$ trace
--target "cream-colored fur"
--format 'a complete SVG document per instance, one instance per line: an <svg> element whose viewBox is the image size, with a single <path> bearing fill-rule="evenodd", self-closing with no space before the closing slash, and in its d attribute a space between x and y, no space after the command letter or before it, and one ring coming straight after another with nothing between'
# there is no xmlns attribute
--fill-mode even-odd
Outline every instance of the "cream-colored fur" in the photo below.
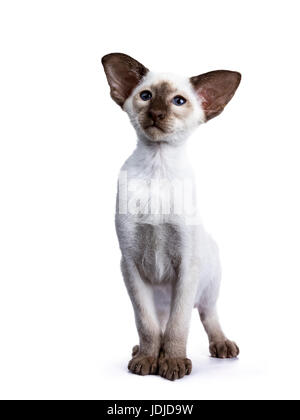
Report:
<svg viewBox="0 0 300 420"><path fill-rule="evenodd" d="M156 74L149 71L126 100L123 107L136 130L138 137L137 147L122 167L120 174L116 216L116 226L122 257L121 267L125 283L133 305L140 343L135 349L133 357L129 364L130 372L141 374L157 373L171 380L179 378L191 372L191 363L186 357L186 346L192 309L197 308L209 339L211 354L216 357L235 357L238 353L238 347L227 339L221 329L216 312L216 305L219 289L221 273L217 246L201 225L197 212L193 172L188 161L186 153L186 141L193 130L205 121L205 115L201 102L188 79L168 74ZM176 92L188 100L188 108L172 106L167 132L148 132L142 127L143 107L147 105L139 97L140 92L146 90L159 92L159 86L168 83L171 96Z"/></svg>

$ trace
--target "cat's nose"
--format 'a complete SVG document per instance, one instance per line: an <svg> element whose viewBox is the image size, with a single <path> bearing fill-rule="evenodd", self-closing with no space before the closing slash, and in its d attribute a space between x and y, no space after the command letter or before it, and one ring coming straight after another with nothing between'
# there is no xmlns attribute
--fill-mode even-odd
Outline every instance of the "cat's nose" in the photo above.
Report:
<svg viewBox="0 0 300 420"><path fill-rule="evenodd" d="M151 111L150 109L148 114L151 119L155 122L156 122L165 118L165 112L161 110L156 110L152 109Z"/></svg>

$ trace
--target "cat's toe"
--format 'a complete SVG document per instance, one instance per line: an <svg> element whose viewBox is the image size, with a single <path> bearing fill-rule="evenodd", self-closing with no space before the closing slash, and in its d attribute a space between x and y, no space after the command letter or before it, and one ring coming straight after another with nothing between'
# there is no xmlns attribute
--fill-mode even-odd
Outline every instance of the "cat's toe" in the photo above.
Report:
<svg viewBox="0 0 300 420"><path fill-rule="evenodd" d="M157 358L155 357L139 355L135 355L130 361L128 365L128 368L130 372L136 374L144 376L147 375L156 374L157 370Z"/></svg>
<svg viewBox="0 0 300 420"><path fill-rule="evenodd" d="M192 363L190 359L184 358L177 358L161 357L159 360L159 375L166 379L173 381L182 378L186 375L190 374L192 370Z"/></svg>

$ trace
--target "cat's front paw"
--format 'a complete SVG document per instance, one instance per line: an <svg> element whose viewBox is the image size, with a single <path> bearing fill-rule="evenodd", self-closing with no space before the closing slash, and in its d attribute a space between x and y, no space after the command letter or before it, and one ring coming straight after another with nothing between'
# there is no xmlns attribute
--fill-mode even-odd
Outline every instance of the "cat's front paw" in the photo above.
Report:
<svg viewBox="0 0 300 420"><path fill-rule="evenodd" d="M133 352L133 357L130 361L128 365L128 368L130 372L136 374L144 376L147 375L153 375L157 373L158 363L157 364L157 359L158 358L149 356L141 355L138 354L138 349L134 349L137 351Z"/></svg>
<svg viewBox="0 0 300 420"><path fill-rule="evenodd" d="M161 354L159 358L158 365L159 363L158 369L159 375L166 379L173 381L177 379L181 379L186 375L190 374L192 370L192 363L190 359L186 358L176 358L168 357L167 355Z"/></svg>
<svg viewBox="0 0 300 420"><path fill-rule="evenodd" d="M226 358L236 358L239 354L239 349L237 345L232 341L225 339L226 340L216 341L212 341L210 344L210 352L212 357L225 359Z"/></svg>

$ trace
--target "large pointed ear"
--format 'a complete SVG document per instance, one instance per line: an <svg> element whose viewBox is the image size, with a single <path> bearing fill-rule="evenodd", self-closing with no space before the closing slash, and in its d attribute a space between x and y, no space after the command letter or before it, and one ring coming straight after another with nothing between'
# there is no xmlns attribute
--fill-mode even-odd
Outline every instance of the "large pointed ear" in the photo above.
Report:
<svg viewBox="0 0 300 420"><path fill-rule="evenodd" d="M241 74L237 72L222 70L214 71L190 78L190 80L200 100L206 116L206 121L220 114L228 102L230 101L239 85L241 78Z"/></svg>
<svg viewBox="0 0 300 420"><path fill-rule="evenodd" d="M102 62L111 91L111 97L116 103L122 107L124 103L134 89L149 70L136 60L127 55L120 53L114 53L103 56Z"/></svg>

